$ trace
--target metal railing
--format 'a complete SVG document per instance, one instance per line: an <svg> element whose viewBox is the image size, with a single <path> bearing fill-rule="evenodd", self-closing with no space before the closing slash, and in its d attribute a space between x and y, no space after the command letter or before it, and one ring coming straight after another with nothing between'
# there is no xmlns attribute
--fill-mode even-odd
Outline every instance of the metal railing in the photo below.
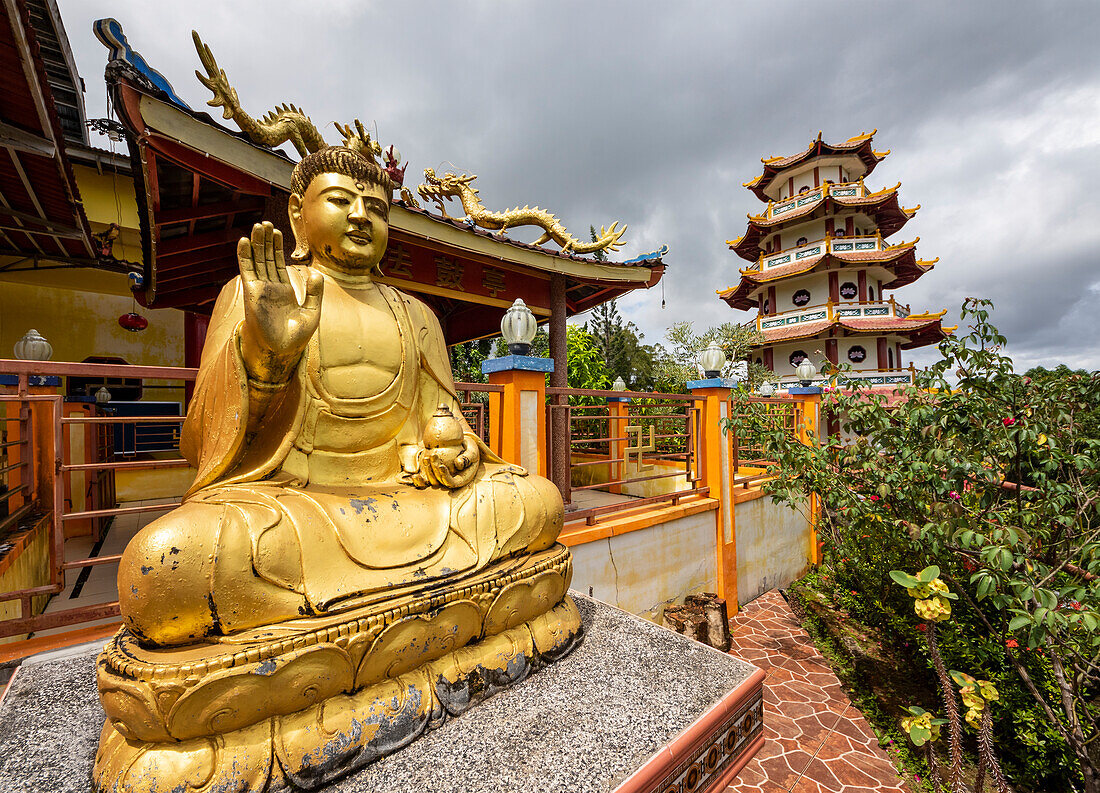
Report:
<svg viewBox="0 0 1100 793"><path fill-rule="evenodd" d="M19 449L19 459L7 464L20 473L17 481L5 481L9 493L18 493L7 498L9 513L0 523L3 533L28 524L32 516L44 520L49 534L49 564L47 584L0 593L0 602L20 601L19 617L0 621L0 638L119 616L118 600L40 614L34 605L46 597L64 592L66 571L118 563L120 554L71 559L65 557L66 529L87 522L94 537L99 538L108 520L124 515L165 512L180 502L118 508L113 479L115 471L188 467L183 458L156 458L134 454L135 459L116 459L104 431L117 425L182 424L183 416L113 416L84 402L67 401L58 387L42 379L64 377L137 379L155 389L149 381L171 381L194 382L196 369L108 364L0 360L0 375L15 376L16 383L0 392L0 405L4 406L5 450ZM84 448L84 460L72 460L73 450ZM74 431L84 431L83 443L74 444ZM18 437L9 439L14 424ZM74 488L74 476L80 483Z"/></svg>
<svg viewBox="0 0 1100 793"><path fill-rule="evenodd" d="M66 572L119 563L120 554L68 559L65 554L65 539L89 534L97 545L111 521L118 517L166 512L181 503L176 498L165 503L118 506L115 473L189 467L178 451L179 431L184 415L112 415L111 406L65 399L62 378L140 383L149 391L177 391L195 380L197 369L103 364L0 360L0 373L15 384L0 387L0 546L6 537L43 521L49 536L49 565L46 584L0 592L0 603L19 601L18 617L0 620L0 638L119 616L118 600L41 613L43 601L66 591ZM500 401L503 386L475 383L455 383L464 416L481 439L499 452ZM113 442L116 428L127 427L126 438L141 437L140 426L156 429L170 426L177 428L155 454L143 453L141 444L116 449ZM126 403L130 412L139 403ZM83 449L82 459L71 459Z"/></svg>
<svg viewBox="0 0 1100 793"><path fill-rule="evenodd" d="M463 415L472 429L485 443L499 453L499 448L494 448L495 441L492 436L491 427L500 420L500 409L501 395L504 391L504 387L500 385L466 382L456 382L455 386L458 394Z"/></svg>
<svg viewBox="0 0 1100 793"><path fill-rule="evenodd" d="M594 390L548 387L547 391L547 469L552 472L565 471L568 475L555 474L554 479L567 505L567 521L586 519L590 524L600 515L648 504L678 500L687 495L703 495L699 457L702 397L680 394ZM623 497L618 502L584 509L573 504L575 493L594 490ZM552 427L564 425L568 431L564 437L556 437ZM554 422L562 413L566 421Z"/></svg>
<svg viewBox="0 0 1100 793"><path fill-rule="evenodd" d="M746 487L771 475L763 471L776 462L769 456L767 439L769 435L777 431L792 434L800 434L803 418L801 402L790 399L752 396L747 398L730 400L729 411L732 448L732 485Z"/></svg>

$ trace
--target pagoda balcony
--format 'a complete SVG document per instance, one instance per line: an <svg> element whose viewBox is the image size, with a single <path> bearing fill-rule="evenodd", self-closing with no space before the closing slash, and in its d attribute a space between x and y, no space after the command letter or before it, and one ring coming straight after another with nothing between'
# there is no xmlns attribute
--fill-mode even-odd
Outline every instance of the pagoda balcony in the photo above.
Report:
<svg viewBox="0 0 1100 793"><path fill-rule="evenodd" d="M742 270L741 273L754 272L765 272L769 269L832 253L851 253L888 250L891 246L882 239L881 234L856 236L828 236L817 240L769 254L762 254L755 264Z"/></svg>
<svg viewBox="0 0 1100 793"><path fill-rule="evenodd" d="M864 198L872 193L861 180L856 182L838 183L826 183L816 188L780 201L769 201L767 210L758 217L773 219L818 201L828 196L840 198Z"/></svg>
<svg viewBox="0 0 1100 793"><path fill-rule="evenodd" d="M906 368L897 368L850 370L839 373L835 384L829 375L818 374L810 382L810 386L826 388L843 388L848 384L857 382L863 386L880 387L886 386L893 387L910 385L914 383L916 370L913 364ZM802 383L796 374L779 376L774 382L777 391L786 391L793 387L800 387Z"/></svg>
<svg viewBox="0 0 1100 793"><path fill-rule="evenodd" d="M834 303L833 301L774 314L758 316L755 321L756 330L760 332L780 327L804 323L827 321L831 323L839 319L878 318L888 317L899 318L907 318L911 312L910 306L900 304L892 297L885 301L847 301Z"/></svg>

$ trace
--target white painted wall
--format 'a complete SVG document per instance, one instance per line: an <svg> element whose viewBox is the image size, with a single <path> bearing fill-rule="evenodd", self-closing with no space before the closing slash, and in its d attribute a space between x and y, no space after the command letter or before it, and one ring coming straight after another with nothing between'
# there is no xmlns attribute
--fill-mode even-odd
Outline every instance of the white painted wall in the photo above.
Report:
<svg viewBox="0 0 1100 793"><path fill-rule="evenodd" d="M574 563L573 589L653 621L660 622L663 606L682 601L686 594L716 590L716 538L715 511L705 511L627 533L571 547Z"/></svg>
<svg viewBox="0 0 1100 793"><path fill-rule="evenodd" d="M787 586L806 572L810 563L810 524L806 517L791 508L775 503L767 496L750 501L735 506L738 585L738 600L741 607L770 589Z"/></svg>

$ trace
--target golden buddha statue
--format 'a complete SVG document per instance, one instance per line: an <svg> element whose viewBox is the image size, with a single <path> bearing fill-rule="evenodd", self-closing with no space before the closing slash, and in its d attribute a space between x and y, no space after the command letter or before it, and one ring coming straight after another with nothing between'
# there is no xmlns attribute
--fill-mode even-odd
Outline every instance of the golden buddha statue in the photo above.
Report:
<svg viewBox="0 0 1100 793"><path fill-rule="evenodd" d="M240 275L223 288L213 312L180 448L199 473L181 505L141 530L127 547L118 569L119 599L124 627L100 656L97 681L107 718L94 775L99 790L161 790L185 783L199 789L272 790L314 787L400 747L431 727L569 651L580 636L580 616L566 592L572 571L568 551L557 542L564 509L555 485L495 456L463 420L440 324L425 304L371 278L386 249L392 183L364 149L328 146L303 158L294 169L288 211L296 245L287 266L280 231L263 222L237 244Z"/></svg>

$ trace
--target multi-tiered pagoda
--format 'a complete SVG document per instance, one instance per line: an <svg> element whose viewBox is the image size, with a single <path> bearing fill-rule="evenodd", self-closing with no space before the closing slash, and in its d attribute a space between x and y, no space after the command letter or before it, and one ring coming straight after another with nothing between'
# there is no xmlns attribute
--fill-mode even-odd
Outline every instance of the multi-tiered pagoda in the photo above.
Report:
<svg viewBox="0 0 1100 793"><path fill-rule="evenodd" d="M750 216L746 234L727 243L732 251L753 264L741 270L740 283L717 294L733 308L757 311L756 326L766 341L753 352L753 359L774 371L780 388L796 383L795 369L804 358L851 364L853 376L880 387L911 382L912 368L903 367L902 351L938 342L954 329L941 327L942 313L913 313L887 293L915 281L936 264L916 258L916 241L887 243L918 210L900 205L896 186L872 192L863 181L889 153L874 151L871 132L834 145L822 141L820 133L805 151L792 156L764 159L763 173L744 185L768 206L764 212Z"/></svg>

